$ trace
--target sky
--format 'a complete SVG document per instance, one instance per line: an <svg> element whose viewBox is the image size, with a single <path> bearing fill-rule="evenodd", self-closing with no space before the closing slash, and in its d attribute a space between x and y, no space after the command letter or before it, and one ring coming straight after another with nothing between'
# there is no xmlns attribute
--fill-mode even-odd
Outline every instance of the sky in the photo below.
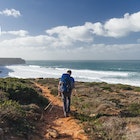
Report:
<svg viewBox="0 0 140 140"><path fill-rule="evenodd" d="M26 60L140 60L140 0L27 0L29 1L21 0L0 0L0 57L18 57L22 58Z"/></svg>

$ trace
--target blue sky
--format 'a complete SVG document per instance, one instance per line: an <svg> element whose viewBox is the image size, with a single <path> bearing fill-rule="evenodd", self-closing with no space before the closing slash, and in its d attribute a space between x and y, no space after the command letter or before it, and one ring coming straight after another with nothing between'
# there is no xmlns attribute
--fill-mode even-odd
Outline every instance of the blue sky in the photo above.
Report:
<svg viewBox="0 0 140 140"><path fill-rule="evenodd" d="M0 41L0 57L21 57L27 60L47 60L58 59L65 60L69 59L96 60L105 60L136 59L140 59L140 0L30 0L27 2L24 0L0 0L0 24L1 28Z"/></svg>

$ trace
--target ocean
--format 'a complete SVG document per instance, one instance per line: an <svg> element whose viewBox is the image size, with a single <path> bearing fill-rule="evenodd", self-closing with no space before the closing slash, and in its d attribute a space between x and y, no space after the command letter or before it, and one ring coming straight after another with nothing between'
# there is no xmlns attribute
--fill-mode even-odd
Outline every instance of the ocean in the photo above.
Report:
<svg viewBox="0 0 140 140"><path fill-rule="evenodd" d="M115 84L119 83L124 84L136 86L140 86L140 60L108 60L110 61L104 60L79 60L65 61L45 60L39 61L41 60L32 61L26 60L26 64L22 65L18 65L0 66L0 72L1 70L0 77L3 78L7 77L28 78L60 78L63 72L64 73L69 69L73 70L72 71L72 75L75 79L76 81L89 82L105 82Z"/></svg>

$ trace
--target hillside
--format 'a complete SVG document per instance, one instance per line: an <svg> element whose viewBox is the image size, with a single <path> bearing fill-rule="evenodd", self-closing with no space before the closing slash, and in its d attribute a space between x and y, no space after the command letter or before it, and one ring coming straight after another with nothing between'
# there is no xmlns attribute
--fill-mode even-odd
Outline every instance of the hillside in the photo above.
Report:
<svg viewBox="0 0 140 140"><path fill-rule="evenodd" d="M76 119L72 117L65 118L63 114L62 107L62 103L59 99L52 95L51 95L49 89L48 91L48 86L40 86L42 85L35 83L38 81L34 79L26 79L8 78L2 79L1 77L0 82L0 87L1 91L0 94L1 99L0 104L0 140L11 140L9 139L16 140L46 140L61 139L65 140L69 139L74 140L78 138L80 140L87 140L86 136L85 136L81 126L77 123ZM54 104L50 106L53 110L44 110L44 109L48 104L48 99L51 101L55 100ZM48 84L52 81L50 80L52 79L48 80ZM66 127L69 126L69 128Z"/></svg>
<svg viewBox="0 0 140 140"><path fill-rule="evenodd" d="M7 65L20 64L25 64L25 60L24 60L20 58L0 58L0 65Z"/></svg>
<svg viewBox="0 0 140 140"><path fill-rule="evenodd" d="M42 138L42 136L40 133L40 128L38 128L38 124L42 123L40 119L42 115L42 111L44 107L48 104L48 100L41 95L41 91L37 88L36 89L33 83L29 80L20 79L14 78L0 78L0 99L1 97L0 104L0 140L8 140L12 139L13 140L25 140L29 139L31 140L30 137L36 137L39 139L38 140Z"/></svg>
<svg viewBox="0 0 140 140"><path fill-rule="evenodd" d="M140 88L131 86L118 84L96 83L92 83L76 82L76 92L75 89L72 98L72 110L70 118L63 118L62 105L61 108L58 104L62 100L57 98L57 89L58 79L47 78L33 79L25 79L8 78L4 79L0 79L0 96L2 100L0 102L0 134L3 133L6 140L11 138L21 140L44 140L48 135L51 127L51 134L52 132L52 128L58 131L57 137L50 138L51 140L60 139L66 139L70 138L72 139L76 136L76 132L85 132L89 140L139 140L140 136ZM48 105L48 100L44 96L55 102L50 107L48 111L43 111L45 106ZM61 132L61 127L62 129L65 121L70 124ZM72 128L73 131L69 130L69 128ZM79 140L84 140L81 138L80 136ZM78 122L79 126L78 125L74 122ZM83 128L83 131L79 130ZM34 83L38 85L32 84ZM49 91L49 95L47 94ZM64 130L65 132L63 135Z"/></svg>
<svg viewBox="0 0 140 140"><path fill-rule="evenodd" d="M80 121L83 126L83 128L86 133L89 137L89 140L139 140L140 136L140 87L135 87L127 85L118 84L96 83L94 82L92 83L76 82L76 91L73 92L72 100L72 104L76 110L72 112L73 117ZM39 79L38 82L44 86L48 86L51 91L52 94L57 95L57 88L58 80L52 79Z"/></svg>

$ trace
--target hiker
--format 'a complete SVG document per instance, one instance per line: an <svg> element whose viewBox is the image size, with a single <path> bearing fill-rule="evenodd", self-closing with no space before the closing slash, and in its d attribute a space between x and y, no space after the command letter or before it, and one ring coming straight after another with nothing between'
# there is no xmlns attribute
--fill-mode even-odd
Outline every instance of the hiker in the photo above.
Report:
<svg viewBox="0 0 140 140"><path fill-rule="evenodd" d="M70 109L71 99L72 89L73 89L75 85L74 86L75 81L73 77L71 77L72 72L70 71L72 70L68 70L67 73L62 74L62 75L59 82L58 89L58 93L61 94L63 102L63 106L64 116L67 117L68 117L69 113L70 113Z"/></svg>

